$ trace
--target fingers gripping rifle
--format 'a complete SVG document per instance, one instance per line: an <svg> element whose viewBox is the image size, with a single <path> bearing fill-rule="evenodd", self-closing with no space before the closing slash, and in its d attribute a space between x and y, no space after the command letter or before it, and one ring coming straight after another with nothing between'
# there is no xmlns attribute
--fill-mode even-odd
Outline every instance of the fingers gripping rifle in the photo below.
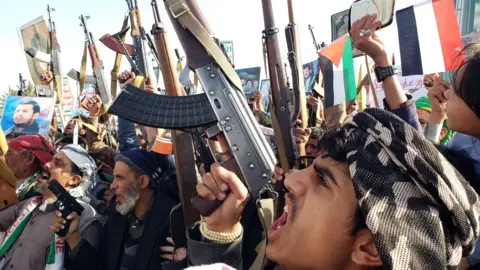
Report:
<svg viewBox="0 0 480 270"><path fill-rule="evenodd" d="M169 129L182 130L200 127L206 128L206 134L208 138L217 140L234 159L224 160L222 165L235 172L245 183L254 199L258 198L262 192L269 190L269 180L273 174L276 161L273 152L261 131L248 105L242 90L239 78L221 50L211 38L211 32L195 0L180 1L176 0L166 0L168 13L186 54L190 68L196 71L205 90L205 94L180 97L174 96L163 96L145 92L130 85L120 94L110 108L110 113L118 115L127 119L144 125ZM196 199L195 206L202 215L207 216L222 203Z"/></svg>

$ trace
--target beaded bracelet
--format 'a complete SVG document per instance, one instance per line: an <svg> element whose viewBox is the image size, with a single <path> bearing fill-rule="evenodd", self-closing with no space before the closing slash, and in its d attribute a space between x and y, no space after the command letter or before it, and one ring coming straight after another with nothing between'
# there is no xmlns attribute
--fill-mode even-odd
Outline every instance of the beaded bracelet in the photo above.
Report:
<svg viewBox="0 0 480 270"><path fill-rule="evenodd" d="M200 227L200 231L203 236L208 240L220 243L230 243L237 239L242 233L243 229L243 228L238 231L239 232L227 233L223 233L217 232L210 230L207 228L207 224L205 222L201 222Z"/></svg>

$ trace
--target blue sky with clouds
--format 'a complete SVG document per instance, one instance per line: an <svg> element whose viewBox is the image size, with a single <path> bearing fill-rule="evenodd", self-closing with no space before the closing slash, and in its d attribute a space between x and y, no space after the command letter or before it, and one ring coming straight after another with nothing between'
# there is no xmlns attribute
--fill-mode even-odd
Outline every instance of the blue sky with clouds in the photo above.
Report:
<svg viewBox="0 0 480 270"><path fill-rule="evenodd" d="M0 69L0 93L6 91L9 85L14 86L18 84L18 73L22 73L26 78L30 78L25 55L19 41L18 30L20 26L43 14L47 18L47 4L56 9L51 15L56 24L58 37L62 50L62 64L64 73L73 68L79 69L85 38L78 18L80 14L92 16L87 24L95 39L101 57L105 65L107 76L112 68L115 54L97 40L106 33L114 33L119 31L127 8L126 0L16 0L14 1L2 1L2 7L0 13L0 31L2 39L2 50L4 57L1 62ZM261 66L263 62L261 40L261 32L264 28L261 4L261 0L197 0L216 36L222 40L234 40L235 62L237 68L245 68L255 66ZM295 5L297 22L299 26L301 47L303 62L313 61L316 55L308 28L309 23L314 25L317 41L331 42L330 18L332 14L345 10L350 6L352 0L296 0ZM288 23L287 0L273 0L276 25L280 30L279 41L286 62L286 44L283 30ZM149 0L138 0L144 26L149 32L153 21L153 15ZM163 17L170 31L171 48L182 48L166 16L163 1L158 0ZM397 46L395 25L384 30L385 40L395 50ZM403 0L397 2L397 9L405 7L420 0ZM129 69L128 62L124 58L122 68Z"/></svg>

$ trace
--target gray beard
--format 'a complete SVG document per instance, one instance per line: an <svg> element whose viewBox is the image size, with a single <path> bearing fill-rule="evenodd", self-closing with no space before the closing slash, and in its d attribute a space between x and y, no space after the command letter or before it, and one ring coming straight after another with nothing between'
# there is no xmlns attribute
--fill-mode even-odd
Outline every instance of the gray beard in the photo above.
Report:
<svg viewBox="0 0 480 270"><path fill-rule="evenodd" d="M134 209L137 202L140 196L139 191L139 184L136 184L133 188L128 191L126 195L122 204L117 204L115 210L122 215L126 215L132 211Z"/></svg>

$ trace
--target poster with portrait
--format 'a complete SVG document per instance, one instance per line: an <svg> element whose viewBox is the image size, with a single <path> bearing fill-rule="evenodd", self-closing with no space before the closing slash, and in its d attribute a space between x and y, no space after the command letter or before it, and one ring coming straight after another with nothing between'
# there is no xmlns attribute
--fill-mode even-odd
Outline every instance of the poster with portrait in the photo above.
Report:
<svg viewBox="0 0 480 270"><path fill-rule="evenodd" d="M312 94L312 89L315 85L315 80L318 73L318 58L317 60L304 64L303 67L304 83L305 87L306 95L309 96Z"/></svg>
<svg viewBox="0 0 480 270"><path fill-rule="evenodd" d="M12 133L21 133L27 135L43 134L48 135L49 128L54 110L54 98L36 97L8 96L5 102L4 111L3 109L1 125L5 135Z"/></svg>
<svg viewBox="0 0 480 270"><path fill-rule="evenodd" d="M263 94L262 103L266 112L269 112L269 103L270 97L269 99L270 89L270 80L266 79L265 79L261 81L260 88Z"/></svg>
<svg viewBox="0 0 480 270"><path fill-rule="evenodd" d="M254 67L250 68L242 69L237 69L236 71L239 76L241 80L244 93L248 99L252 98L254 93L258 90L260 89L260 79L261 67Z"/></svg>
<svg viewBox="0 0 480 270"><path fill-rule="evenodd" d="M349 10L346 10L335 14L331 16L331 30L332 42L345 35L348 34L349 22ZM353 57L363 56L363 53L358 50L354 48L353 49Z"/></svg>

